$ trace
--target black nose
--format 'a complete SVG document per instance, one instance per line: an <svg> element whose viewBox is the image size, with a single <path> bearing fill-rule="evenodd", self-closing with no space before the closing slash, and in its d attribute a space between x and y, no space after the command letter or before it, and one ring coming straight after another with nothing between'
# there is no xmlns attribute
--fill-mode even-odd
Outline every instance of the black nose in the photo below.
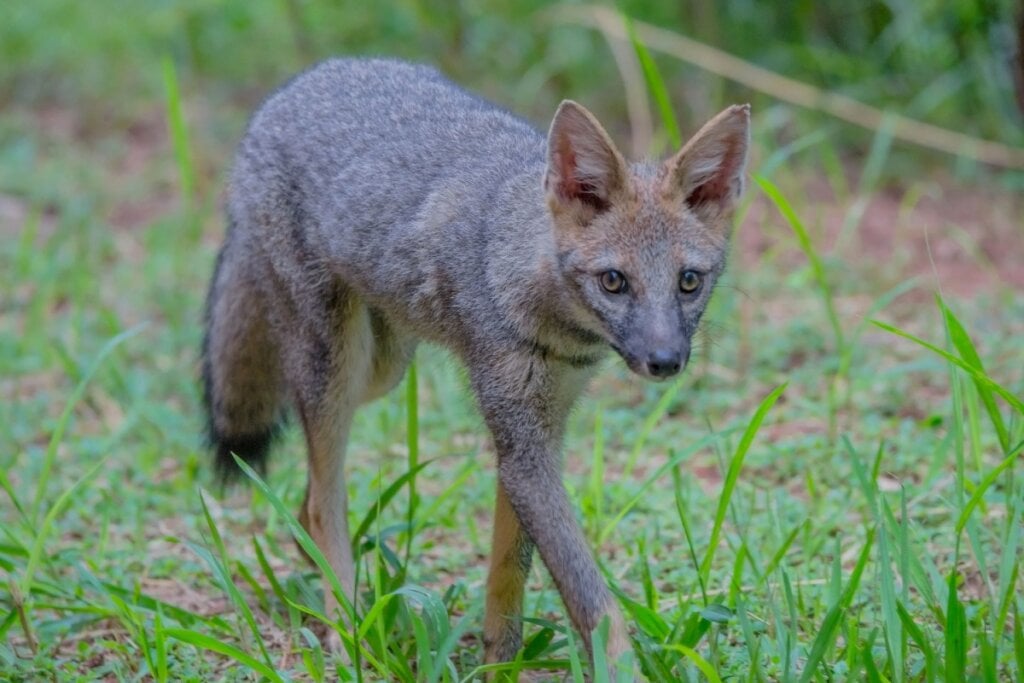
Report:
<svg viewBox="0 0 1024 683"><path fill-rule="evenodd" d="M666 378L678 373L681 367L681 360L679 352L668 350L658 350L651 353L647 361L647 366L649 371L653 376L661 378Z"/></svg>

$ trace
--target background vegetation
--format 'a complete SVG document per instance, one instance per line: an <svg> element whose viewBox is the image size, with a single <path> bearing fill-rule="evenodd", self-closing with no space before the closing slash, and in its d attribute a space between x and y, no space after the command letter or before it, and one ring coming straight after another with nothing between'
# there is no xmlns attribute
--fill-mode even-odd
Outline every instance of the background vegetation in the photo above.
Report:
<svg viewBox="0 0 1024 683"><path fill-rule="evenodd" d="M662 153L729 101L752 101L755 113L754 181L736 233L730 275L709 312L698 359L671 387L645 385L611 362L572 419L565 476L585 527L633 625L636 660L652 680L1014 680L1024 677L1021 571L1024 486L1018 473L1024 439L1024 257L1022 189L1019 27L1012 0L859 0L847 3L638 0L600 8L519 0L366 2L199 0L133 2L40 0L0 6L0 561L0 680L235 680L264 679L465 680L480 676L480 624L494 474L490 447L456 364L437 348L420 350L417 377L360 414L349 457L364 601L356 667L344 667L321 650L320 581L290 541L304 482L302 443L289 432L262 488L216 494L202 443L196 363L204 288L223 229L218 204L225 171L250 109L284 77L325 55L378 53L435 63L459 82L544 125L560 98L583 100L634 153ZM540 680L579 677L585 665L549 579L538 562L527 601L527 646L516 665ZM985 140L994 144L1004 163L981 163Z"/></svg>

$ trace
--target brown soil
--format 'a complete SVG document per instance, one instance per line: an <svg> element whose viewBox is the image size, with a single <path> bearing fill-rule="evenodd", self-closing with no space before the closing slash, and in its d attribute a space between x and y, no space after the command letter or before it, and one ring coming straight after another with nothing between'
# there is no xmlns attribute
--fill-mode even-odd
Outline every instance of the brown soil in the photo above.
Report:
<svg viewBox="0 0 1024 683"><path fill-rule="evenodd" d="M936 177L917 187L885 189L865 198L854 197L840 202L824 179L811 177L801 189L809 201L795 207L821 254L841 261L853 271L905 279L917 276L950 296L967 297L1003 286L1024 291L1024 199L1011 193L955 184L952 180ZM797 265L804 262L789 227L767 197L757 194L741 231L742 260L750 267L770 252L778 252L784 264ZM859 213L851 227L846 223Z"/></svg>

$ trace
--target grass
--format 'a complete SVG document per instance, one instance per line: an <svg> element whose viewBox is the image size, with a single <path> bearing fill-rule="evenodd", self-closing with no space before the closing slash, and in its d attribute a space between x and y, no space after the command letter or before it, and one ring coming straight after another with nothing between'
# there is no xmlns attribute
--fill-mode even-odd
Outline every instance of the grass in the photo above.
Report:
<svg viewBox="0 0 1024 683"><path fill-rule="evenodd" d="M146 66L133 71L122 53L114 69L151 84L119 114L130 134L90 132L97 105L66 83L62 96L84 107L25 124L42 106L29 92L0 119L0 440L0 680L473 680L493 668L549 680L583 680L587 660L539 561L528 584L525 648L513 664L482 668L480 635L494 477L491 449L458 366L440 350L424 347L403 387L357 414L349 457L350 505L361 597L352 604L357 626L340 632L350 665L324 651L323 590L342 591L299 558L296 542L321 566L324 560L294 517L304 490L303 442L294 428L287 433L264 480L250 471L251 487L213 493L196 382L202 299L222 228L215 194L252 98L229 94L234 65L209 62L211 39L232 46L228 18L185 3L141 22L136 36L117 20L82 36L87 44L105 31ZM936 248L933 268L912 267L930 247L969 242L968 258L997 227L985 218L1022 208L1012 193L958 187L923 166L894 191L887 169L904 165L887 130L878 130L858 173L829 125L809 120L787 144L788 113L755 103L755 174L727 281L716 294L699 351L685 376L669 386L645 384L612 361L590 389L569 424L565 479L585 530L631 625L635 660L646 677L661 681L998 681L1024 678L1021 575L1024 490L1018 469L1024 444L1024 298L998 274L999 260L960 262ZM559 27L541 36L508 38L538 69L499 94L514 104L531 80L565 79L548 98L573 95L604 115L592 76L557 62L603 49L582 30ZM327 37L309 27L330 11L314 3L280 3L280 26L237 6L235 21L253 20L283 48L315 52ZM676 120L676 65L656 60L633 36L645 83L670 138L693 127ZM72 73L66 44L47 52L25 45L19 89L33 90L29 73ZM870 247L872 211L893 191L904 192L892 219L893 251L880 261ZM394 44L416 31L402 23L412 11L439 43L460 25L417 6L395 14ZM912 114L956 113L942 90L966 74L960 65L916 100ZM815 45L789 46L816 54L830 75L869 68ZM979 193L993 211L956 225L954 202L965 193ZM198 35L190 57L157 49L172 25ZM914 230L933 196L951 216L924 235ZM471 23L461 49L483 49L497 21ZM101 61L92 51L82 59L86 78ZM464 65L466 83L494 83ZM889 65L910 59L902 42ZM21 12L8 31L37 19ZM994 188L1014 180L980 174ZM910 18L911 5L891 4Z"/></svg>

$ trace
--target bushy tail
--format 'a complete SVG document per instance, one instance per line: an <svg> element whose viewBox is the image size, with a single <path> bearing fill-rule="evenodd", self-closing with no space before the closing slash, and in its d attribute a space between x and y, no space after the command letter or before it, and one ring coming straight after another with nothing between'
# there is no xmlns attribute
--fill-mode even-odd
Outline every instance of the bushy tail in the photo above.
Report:
<svg viewBox="0 0 1024 683"><path fill-rule="evenodd" d="M278 350L265 313L265 305L253 273L255 264L245 260L245 250L232 243L232 230L220 253L206 302L205 331L202 349L202 373L203 395L207 416L207 438L215 456L214 464L221 483L236 479L241 472L232 456L233 452L259 472L264 472L270 447L280 428L285 393Z"/></svg>

